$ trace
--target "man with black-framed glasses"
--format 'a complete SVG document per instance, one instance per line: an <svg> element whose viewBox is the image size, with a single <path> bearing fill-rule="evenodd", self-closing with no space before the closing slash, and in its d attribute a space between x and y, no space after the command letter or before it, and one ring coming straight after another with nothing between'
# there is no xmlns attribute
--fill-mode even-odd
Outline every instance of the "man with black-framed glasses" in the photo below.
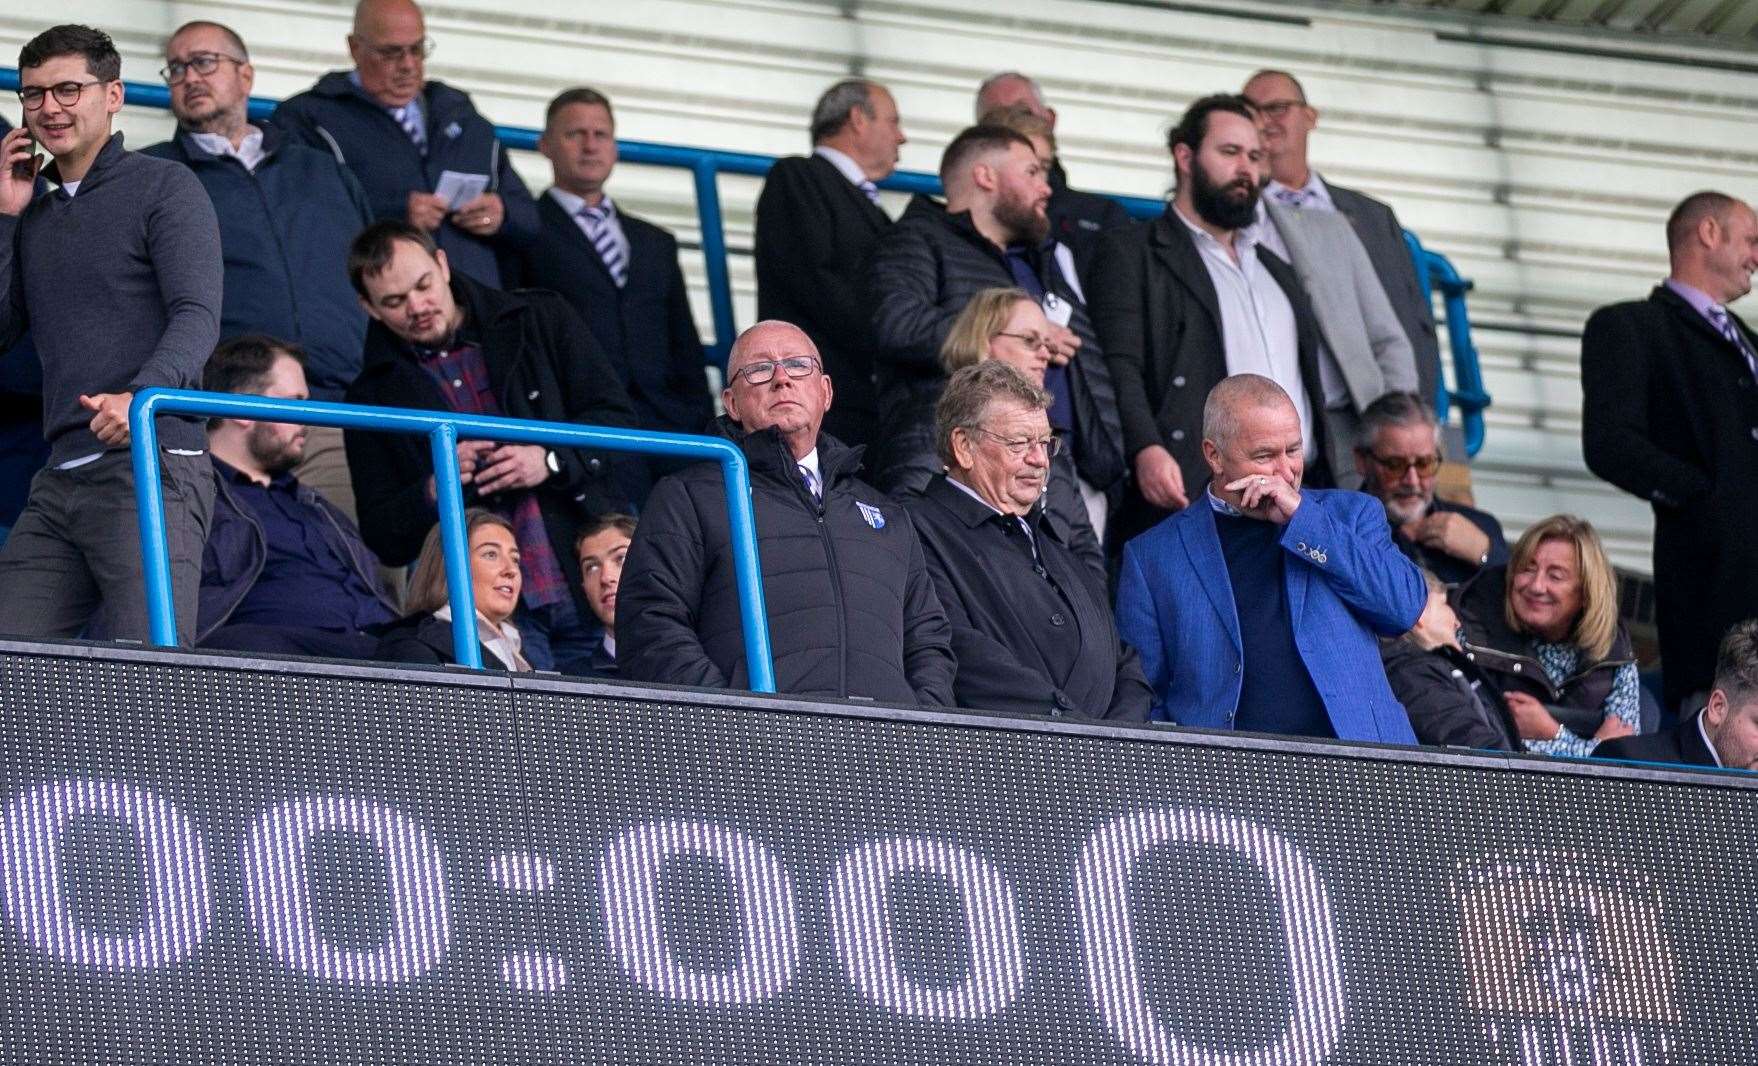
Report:
<svg viewBox="0 0 1758 1066"><path fill-rule="evenodd" d="M773 319L751 326L732 345L719 432L740 446L749 463L751 493L778 692L811 697L868 699L891 705L950 706L953 701L954 664L947 616L936 594L916 528L905 511L855 475L863 454L821 430L835 391L815 345L800 327ZM654 487L626 558L616 608L619 666L623 678L714 688L749 688L725 485L719 465L705 462L663 479Z"/></svg>
<svg viewBox="0 0 1758 1066"><path fill-rule="evenodd" d="M36 36L19 52L20 97L26 125L0 139L0 303L0 351L29 328L42 358L44 431L51 455L0 555L0 631L40 637L106 636L145 640L149 635L130 455L128 413L133 394L152 386L195 388L218 335L222 267L218 225L209 199L187 169L126 150L111 125L123 102L119 56L109 36L89 27L63 24ZM169 416L159 426L167 533L180 637L192 638L202 551L214 493L199 421ZM34 196L39 168L53 189ZM53 158L45 167L35 152L38 144Z"/></svg>
<svg viewBox="0 0 1758 1066"><path fill-rule="evenodd" d="M1403 554L1451 586L1466 581L1484 567L1508 562L1509 549L1500 523L1493 515L1466 505L1445 500L1435 495L1436 480L1443 462L1440 428L1434 409L1412 392L1391 392L1382 396L1363 411L1355 445L1355 465L1364 480L1362 490L1383 502L1395 544Z"/></svg>
<svg viewBox="0 0 1758 1066"><path fill-rule="evenodd" d="M404 220L432 234L457 271L492 287L503 287L503 264L512 269L514 257L538 240L539 221L535 203L496 136L493 124L479 113L466 93L425 76L425 60L434 48L420 8L411 0L360 0L347 42L355 69L325 73L311 89L282 101L271 119L291 136L331 154L352 171L366 192L376 220Z"/></svg>
<svg viewBox="0 0 1758 1066"><path fill-rule="evenodd" d="M230 28L212 21L191 21L178 29L165 41L163 76L179 128L175 137L143 151L190 167L211 198L219 220L226 269L220 328L223 340L260 333L297 344L307 355L305 370L312 398L338 401L359 372L367 319L347 280L345 264L352 237L371 222L371 209L357 180L329 154L291 139L271 123L252 124L247 111L255 74L245 42ZM339 429L311 427L296 476L357 521L357 511Z"/></svg>

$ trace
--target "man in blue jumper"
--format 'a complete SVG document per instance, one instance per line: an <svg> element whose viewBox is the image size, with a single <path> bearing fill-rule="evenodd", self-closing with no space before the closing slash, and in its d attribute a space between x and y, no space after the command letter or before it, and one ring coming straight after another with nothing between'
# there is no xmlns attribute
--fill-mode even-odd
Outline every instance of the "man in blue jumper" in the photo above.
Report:
<svg viewBox="0 0 1758 1066"><path fill-rule="evenodd" d="M222 339L261 333L297 344L306 354L306 376L313 399L339 400L359 372L367 319L347 279L346 256L352 237L373 220L365 196L355 178L328 153L291 140L272 124L252 125L246 112L255 74L244 42L229 27L198 20L180 27L166 42L164 76L179 129L174 139L145 149L145 153L188 165L207 191L219 218L225 267L221 323ZM297 477L353 518L356 512L340 429L310 427Z"/></svg>
<svg viewBox="0 0 1758 1066"><path fill-rule="evenodd" d="M1116 607L1119 632L1138 651L1154 697L1154 717L1188 726L1404 744L1416 743L1407 715L1389 688L1374 637L1399 635L1413 627L1427 600L1420 571L1393 546L1382 506L1364 493L1300 488L1305 466L1299 416L1283 388L1267 377L1239 373L1214 386L1205 402L1202 450L1213 477L1204 494L1125 546Z"/></svg>
<svg viewBox="0 0 1758 1066"><path fill-rule="evenodd" d="M366 191L375 220L404 220L432 234L454 269L490 287L503 287L502 267L537 239L539 224L535 202L509 161L491 123L477 112L467 94L425 76L425 58L433 49L420 8L411 0L360 0L347 42L356 69L325 74L311 89L283 101L271 119L292 137L331 153L352 171Z"/></svg>
<svg viewBox="0 0 1758 1066"><path fill-rule="evenodd" d="M108 35L85 26L62 25L36 36L19 52L20 96L26 126L0 137L0 352L30 328L42 362L44 435L50 446L49 465L34 478L28 503L0 553L0 629L24 636L75 637L87 632L144 641L149 634L130 454L129 407L135 393L153 386L194 388L218 337L222 273L219 228L209 198L187 168L125 150L111 123L123 104L120 57ZM179 633L186 642L192 637L202 552L214 493L201 425L187 418L165 417L158 425L166 528ZM42 171L54 189L33 198L40 146L54 158Z"/></svg>

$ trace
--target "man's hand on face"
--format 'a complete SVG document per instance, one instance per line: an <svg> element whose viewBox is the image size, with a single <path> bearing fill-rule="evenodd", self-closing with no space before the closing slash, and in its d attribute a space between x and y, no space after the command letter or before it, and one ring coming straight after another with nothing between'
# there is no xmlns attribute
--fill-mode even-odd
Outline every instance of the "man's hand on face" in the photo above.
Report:
<svg viewBox="0 0 1758 1066"><path fill-rule="evenodd" d="M26 128L21 126L8 132L0 141L0 214L19 215L29 203L34 193L36 176L41 164L41 157L36 154L36 143Z"/></svg>
<svg viewBox="0 0 1758 1066"><path fill-rule="evenodd" d="M1293 485L1276 475L1251 475L1224 485L1225 491L1241 493L1238 509L1248 515L1282 525L1290 521L1301 502L1301 493Z"/></svg>

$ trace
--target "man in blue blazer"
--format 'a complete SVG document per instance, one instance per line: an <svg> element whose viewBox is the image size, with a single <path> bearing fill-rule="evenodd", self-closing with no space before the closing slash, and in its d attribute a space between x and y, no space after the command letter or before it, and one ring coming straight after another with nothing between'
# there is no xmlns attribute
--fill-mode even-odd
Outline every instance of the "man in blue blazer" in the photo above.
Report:
<svg viewBox="0 0 1758 1066"><path fill-rule="evenodd" d="M1124 550L1116 607L1119 634L1137 649L1154 696L1153 717L1187 726L1414 745L1409 719L1387 683L1375 638L1409 631L1425 607L1426 590L1419 572L1392 544L1383 508L1371 497L1348 491L1301 489L1303 454L1299 417L1282 387L1264 376L1237 373L1214 387L1205 403L1202 449L1213 478L1202 497L1129 543Z"/></svg>

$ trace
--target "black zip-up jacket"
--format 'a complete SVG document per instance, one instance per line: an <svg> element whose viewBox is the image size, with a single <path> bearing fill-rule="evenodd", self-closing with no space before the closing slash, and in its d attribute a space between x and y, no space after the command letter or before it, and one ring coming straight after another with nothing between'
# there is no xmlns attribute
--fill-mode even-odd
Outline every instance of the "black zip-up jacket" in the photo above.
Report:
<svg viewBox="0 0 1758 1066"><path fill-rule="evenodd" d="M1381 654L1391 688L1408 713L1418 741L1426 745L1465 747L1484 750L1523 751L1516 727L1501 698L1500 691L1486 673L1478 669L1472 654L1444 646L1426 651L1402 637L1381 643Z"/></svg>
<svg viewBox="0 0 1758 1066"><path fill-rule="evenodd" d="M1541 701L1557 720L1580 737L1592 737L1605 718L1605 702L1612 692L1618 670L1636 660L1628 635L1620 622L1616 638L1603 660L1581 663L1574 674L1559 685L1552 684L1538 659L1533 638L1515 632L1506 622L1504 607L1508 577L1506 565L1486 567L1451 596L1464 629L1463 648L1501 691L1522 691Z"/></svg>
<svg viewBox="0 0 1758 1066"><path fill-rule="evenodd" d="M454 271L450 287L466 314L465 330L479 342L502 414L506 417L613 427L633 425L634 415L618 375L584 323L560 296L539 290L504 292L486 287ZM434 471L426 437L350 430L344 436L362 536L383 563L398 567L414 561L438 515L427 495L426 482ZM586 611L574 542L579 525L588 517L628 507L614 481L621 458L589 449L555 449L560 471L535 488L550 540L579 610ZM368 328L362 372L346 394L349 403L443 411L451 410L439 386L405 343L376 321ZM479 502L473 486L465 485L466 506Z"/></svg>
<svg viewBox="0 0 1758 1066"><path fill-rule="evenodd" d="M881 237L866 274L880 395L881 440L888 442L874 470L875 480L886 485L891 430L922 425L921 410L931 411L945 379L939 351L955 320L975 294L987 288L1014 287L1016 283L1001 251L974 227L969 212L949 213L939 201L917 195L898 222ZM1121 424L1110 370L1079 292L1063 274L1054 255L1036 251L1028 255L1045 290L1070 303L1069 327L1083 342L1066 376L1077 423L1073 450L1079 477L1099 490L1119 488L1126 473ZM919 443L901 442L899 455L919 452Z"/></svg>
<svg viewBox="0 0 1758 1066"><path fill-rule="evenodd" d="M855 476L862 454L821 433L817 456L824 491L821 505L806 489L789 450L775 429L749 434L723 416L715 427L742 448L749 462L754 513L778 693L820 698L862 698L895 705L951 706L955 666L948 620L936 593L914 525L904 509ZM618 665L624 679L736 690L749 685L724 485L718 463L695 465L658 483L647 503L625 563L617 604Z"/></svg>

